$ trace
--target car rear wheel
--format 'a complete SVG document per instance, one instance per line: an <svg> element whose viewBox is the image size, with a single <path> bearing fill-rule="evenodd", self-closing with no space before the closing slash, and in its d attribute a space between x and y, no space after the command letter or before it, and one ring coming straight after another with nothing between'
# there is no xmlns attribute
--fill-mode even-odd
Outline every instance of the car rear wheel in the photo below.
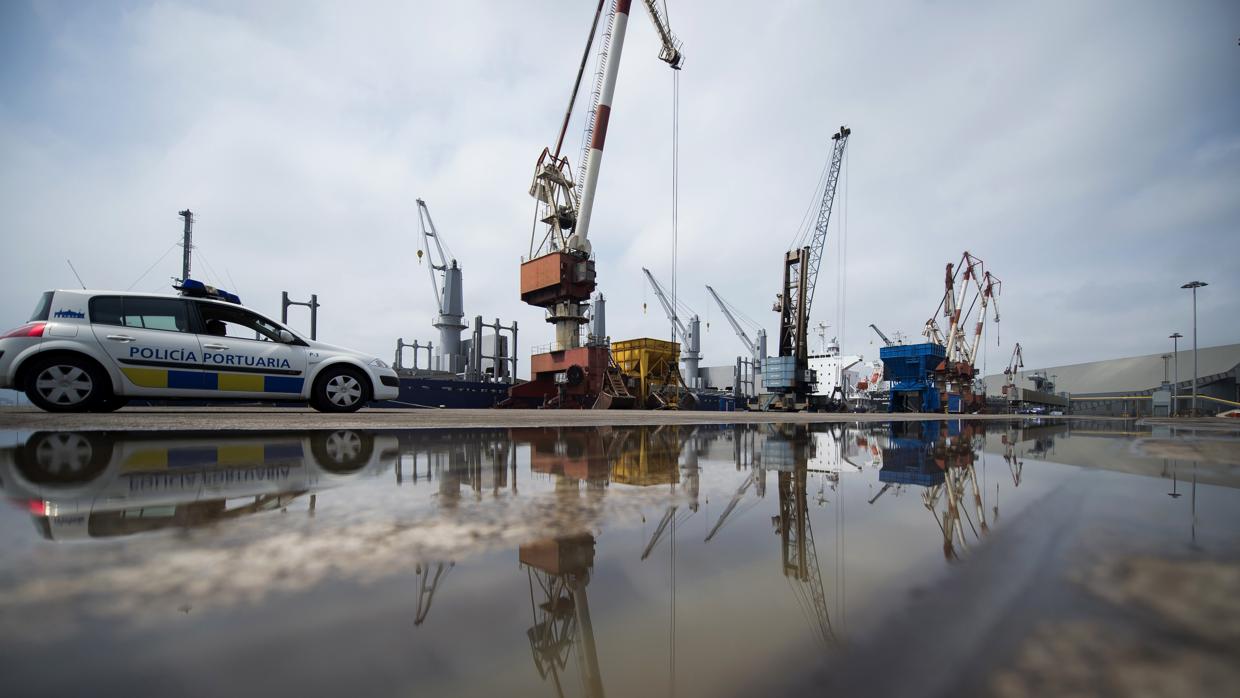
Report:
<svg viewBox="0 0 1240 698"><path fill-rule="evenodd" d="M326 368L316 380L312 389L310 405L321 412L352 412L357 410L368 400L369 388L367 380L363 374L355 368L342 366Z"/></svg>
<svg viewBox="0 0 1240 698"><path fill-rule="evenodd" d="M28 374L26 394L32 403L45 411L58 412L79 412L93 409L112 394L106 375L88 360L74 356L56 356L38 360Z"/></svg>

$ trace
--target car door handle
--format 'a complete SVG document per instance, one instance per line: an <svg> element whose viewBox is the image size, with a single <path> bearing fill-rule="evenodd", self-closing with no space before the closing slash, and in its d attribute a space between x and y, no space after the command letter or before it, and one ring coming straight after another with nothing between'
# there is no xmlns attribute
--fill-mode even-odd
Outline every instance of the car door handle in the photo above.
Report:
<svg viewBox="0 0 1240 698"><path fill-rule="evenodd" d="M226 350L229 348L225 345L213 343L207 343L202 345L204 349L218 350Z"/></svg>
<svg viewBox="0 0 1240 698"><path fill-rule="evenodd" d="M111 335L106 335L107 339L122 342L131 342L135 340L134 336L115 334L109 334Z"/></svg>

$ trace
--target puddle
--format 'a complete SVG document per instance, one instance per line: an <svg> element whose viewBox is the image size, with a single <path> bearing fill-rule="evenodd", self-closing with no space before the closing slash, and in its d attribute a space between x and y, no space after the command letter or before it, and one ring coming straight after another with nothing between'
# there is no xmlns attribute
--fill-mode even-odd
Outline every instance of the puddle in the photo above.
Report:
<svg viewBox="0 0 1240 698"><path fill-rule="evenodd" d="M1020 680L1036 666L1026 642L1047 634L1047 620L1070 625L1125 615L1104 610L1120 602L1173 610L1181 638L1186 618L1201 623L1190 602L1156 601L1161 587L1175 594L1237 585L1240 474L1225 436L1203 446L1183 434L1112 421L1018 424L958 421L859 424L282 432L0 433L0 545L0 665L13 692L223 694L227 693L417 695L733 695L814 693L815 677L830 676L856 691L935 694L973 687L1023 695ZM868 684L857 667L888 664L892 629L906 625L902 650L933 657L946 636L981 648L980 654L945 662L956 671L896 685L891 677ZM1020 555L1047 549L1037 604L1007 599L922 626L912 619L949 608L956 587L1002 590L1029 583ZM1176 586L1177 561L1186 558L1208 572ZM1237 613L1224 594L1210 594L1212 618ZM1235 641L1234 624L1202 634L1205 643ZM1016 618L995 643L985 619ZM1110 636L1091 627L1080 637Z"/></svg>

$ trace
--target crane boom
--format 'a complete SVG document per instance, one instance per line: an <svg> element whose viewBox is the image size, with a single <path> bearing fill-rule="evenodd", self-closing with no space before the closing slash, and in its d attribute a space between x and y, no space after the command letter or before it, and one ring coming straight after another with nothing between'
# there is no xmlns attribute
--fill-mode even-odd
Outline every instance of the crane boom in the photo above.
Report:
<svg viewBox="0 0 1240 698"><path fill-rule="evenodd" d="M660 13L655 0L643 0L662 43L659 59L667 63L674 69L678 70L682 67L683 59L680 49L681 43L671 31L665 17Z"/></svg>
<svg viewBox="0 0 1240 698"><path fill-rule="evenodd" d="M893 342L874 324L869 325L880 338L884 343L885 346L893 346Z"/></svg>
<svg viewBox="0 0 1240 698"><path fill-rule="evenodd" d="M590 147L586 160L584 176L573 235L569 238L568 247L589 252L588 235L601 162L612 106L617 75L631 7L631 0L616 0L611 30L610 46L593 116ZM652 0L647 0L646 5L662 41L660 59L666 62L674 69L680 69L683 57L679 49L680 43L675 38Z"/></svg>
<svg viewBox="0 0 1240 698"><path fill-rule="evenodd" d="M440 280L436 278L436 271L442 276L448 269L449 260L425 202L419 197L416 201L421 233L421 248L418 252L418 257L426 256L428 260L428 272L439 313L445 312L444 298L440 288ZM450 261L455 265L455 258Z"/></svg>
<svg viewBox="0 0 1240 698"><path fill-rule="evenodd" d="M706 285L706 288L719 307L739 338L752 355L757 355L758 350L758 346L748 335L733 314L727 305L718 295L710 285Z"/></svg>
<svg viewBox="0 0 1240 698"><path fill-rule="evenodd" d="M851 131L848 127L842 125L838 132L833 135L834 146L826 183L813 236L809 245L809 266L807 278L805 314L807 319L813 301L817 278L825 245L832 208L841 168L846 144Z"/></svg>
<svg viewBox="0 0 1240 698"><path fill-rule="evenodd" d="M664 309L669 321L672 322L678 338L684 338L688 337L688 331L660 285L648 269L643 267L642 271L645 275L655 293L657 298Z"/></svg>
<svg viewBox="0 0 1240 698"><path fill-rule="evenodd" d="M649 271L643 267L643 271L673 326L678 341L682 342L681 360L685 365L685 371L684 380L689 388L699 388L700 333L700 318L695 314L690 316L687 328L681 319L661 286Z"/></svg>
<svg viewBox="0 0 1240 698"><path fill-rule="evenodd" d="M465 369L465 358L461 343L461 333L466 328L463 309L463 273L449 250L445 253L445 247L423 199L416 199L421 232L421 247L417 252L419 259L425 255L428 260L428 271L435 298L437 314L432 324L439 332L439 340L432 363L432 369L456 373Z"/></svg>

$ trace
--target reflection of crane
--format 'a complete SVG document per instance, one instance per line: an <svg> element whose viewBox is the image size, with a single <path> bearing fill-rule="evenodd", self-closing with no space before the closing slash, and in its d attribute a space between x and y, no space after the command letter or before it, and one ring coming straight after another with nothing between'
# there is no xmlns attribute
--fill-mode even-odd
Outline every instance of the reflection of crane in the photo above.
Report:
<svg viewBox="0 0 1240 698"><path fill-rule="evenodd" d="M755 470L744 482L737 491L703 542L709 542L716 534L720 529L741 500L748 489L752 485L758 480L758 472Z"/></svg>
<svg viewBox="0 0 1240 698"><path fill-rule="evenodd" d="M426 203L420 198L416 200L421 231L421 248L417 252L419 263L424 255L428 258L428 270L437 307L437 314L433 326L439 330L439 342L431 369L456 373L464 370L465 358L461 346L461 333L466 327L463 318L462 272L450 250L445 253L445 246L432 220Z"/></svg>
<svg viewBox="0 0 1240 698"><path fill-rule="evenodd" d="M424 565L420 563L415 566L415 573L419 581L419 588L415 608L415 625L421 625L428 615L435 591L444 576L454 567L454 563L450 562L446 565L442 562L434 563L434 572L432 576L430 564Z"/></svg>
<svg viewBox="0 0 1240 698"><path fill-rule="evenodd" d="M664 290L648 269L643 267L643 271L674 329L677 339L683 342L681 359L685 366L685 381L689 388L701 388L699 376L700 344L700 321L699 316L682 303L672 304ZM680 312L683 308L690 316L687 327L680 317Z"/></svg>
<svg viewBox="0 0 1240 698"><path fill-rule="evenodd" d="M751 320L745 319L756 331L755 339L751 339L738 319L737 315L744 316L736 308L722 299L711 286L707 285L706 288L732 327L737 336L748 351L753 362L755 373L759 375L755 379L755 388L760 388L761 363L765 360L767 351L766 338L766 331Z"/></svg>
<svg viewBox="0 0 1240 698"><path fill-rule="evenodd" d="M779 502L779 515L772 519L781 538L783 573L789 579L803 612L810 621L817 637L826 647L836 642L828 611L812 528L807 509L806 488L807 469L802 465L792 472L782 471L778 472Z"/></svg>
<svg viewBox="0 0 1240 698"><path fill-rule="evenodd" d="M586 590L594 560L595 540L589 533L573 536L546 540L519 546L519 560L528 572L531 606L534 623L527 631L534 664L543 680L550 676L560 697L564 695L559 673L567 667L570 649L576 654L579 672L585 695L603 697L603 688Z"/></svg>

